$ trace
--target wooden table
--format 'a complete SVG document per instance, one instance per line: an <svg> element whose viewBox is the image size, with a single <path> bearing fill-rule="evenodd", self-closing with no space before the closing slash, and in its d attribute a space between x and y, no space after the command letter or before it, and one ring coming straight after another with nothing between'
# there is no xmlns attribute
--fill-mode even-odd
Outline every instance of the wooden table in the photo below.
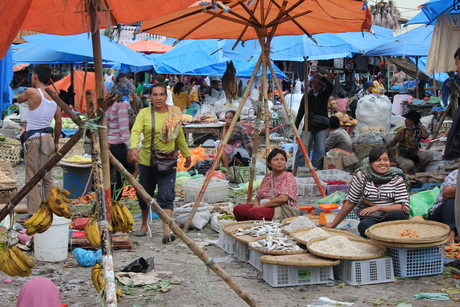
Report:
<svg viewBox="0 0 460 307"><path fill-rule="evenodd" d="M200 134L198 133L207 134L212 133L217 134L218 139L221 139L222 134L224 125L224 123L213 123L205 124L207 123L199 124L189 124L183 125L183 129L186 139L188 145L193 144L193 139L191 135L192 134ZM205 141L204 139L203 142Z"/></svg>
<svg viewBox="0 0 460 307"><path fill-rule="evenodd" d="M429 103L421 104L409 104L404 102L404 107L410 111L411 110L415 110L420 111L421 114L423 118L423 116L427 116L432 114L432 108L440 106L440 104L439 103L433 104Z"/></svg>

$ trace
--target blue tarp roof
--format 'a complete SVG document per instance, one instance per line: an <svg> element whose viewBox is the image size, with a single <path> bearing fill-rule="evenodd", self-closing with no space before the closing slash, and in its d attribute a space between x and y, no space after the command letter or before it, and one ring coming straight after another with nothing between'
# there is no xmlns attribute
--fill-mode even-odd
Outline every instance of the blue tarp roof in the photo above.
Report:
<svg viewBox="0 0 460 307"><path fill-rule="evenodd" d="M4 110L11 105L13 98L13 92L10 87L10 83L13 77L12 49L10 45L10 47L6 54L4 58L0 60L0 76L3 76L0 79L0 110Z"/></svg>
<svg viewBox="0 0 460 307"><path fill-rule="evenodd" d="M457 0L431 0L421 5L421 9L422 11L404 25L417 24L433 24L438 16L446 11L459 12L454 10L454 6L455 4L459 5Z"/></svg>

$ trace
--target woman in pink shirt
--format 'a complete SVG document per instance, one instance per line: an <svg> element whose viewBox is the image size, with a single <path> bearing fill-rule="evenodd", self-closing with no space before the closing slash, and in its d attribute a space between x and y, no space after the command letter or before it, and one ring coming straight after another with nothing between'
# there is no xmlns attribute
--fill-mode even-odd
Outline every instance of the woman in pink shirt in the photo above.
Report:
<svg viewBox="0 0 460 307"><path fill-rule="evenodd" d="M336 100L337 104L337 109L335 109L339 112L346 112L347 105L348 101L347 97L346 99L344 93L339 93L338 96L339 98Z"/></svg>

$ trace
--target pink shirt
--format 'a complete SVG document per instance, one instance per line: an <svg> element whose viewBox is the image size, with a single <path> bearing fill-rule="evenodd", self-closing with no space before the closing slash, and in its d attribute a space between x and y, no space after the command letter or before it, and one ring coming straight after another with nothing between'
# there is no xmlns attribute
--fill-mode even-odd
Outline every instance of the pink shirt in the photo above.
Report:
<svg viewBox="0 0 460 307"><path fill-rule="evenodd" d="M337 111L340 112L345 112L346 110L348 99L344 98L338 98L337 100L336 98L337 106Z"/></svg>
<svg viewBox="0 0 460 307"><path fill-rule="evenodd" d="M116 102L106 111L108 131L108 144L120 144L125 143L128 148L130 148L130 141L129 118L129 113L130 103L126 101L122 101L120 102Z"/></svg>

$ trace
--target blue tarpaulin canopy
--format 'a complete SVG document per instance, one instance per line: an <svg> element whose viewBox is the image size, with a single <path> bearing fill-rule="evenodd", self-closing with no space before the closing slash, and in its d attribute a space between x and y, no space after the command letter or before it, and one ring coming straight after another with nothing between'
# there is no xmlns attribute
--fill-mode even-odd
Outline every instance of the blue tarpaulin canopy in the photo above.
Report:
<svg viewBox="0 0 460 307"><path fill-rule="evenodd" d="M13 77L12 49L10 47L6 54L4 58L0 60L0 76L3 76L0 79L0 110L4 110L11 105L13 98L13 93L10 87L10 83Z"/></svg>
<svg viewBox="0 0 460 307"><path fill-rule="evenodd" d="M422 11L404 25L419 24L433 24L438 16L446 11L459 12L459 7L460 3L456 0L431 0L421 5L421 9Z"/></svg>

